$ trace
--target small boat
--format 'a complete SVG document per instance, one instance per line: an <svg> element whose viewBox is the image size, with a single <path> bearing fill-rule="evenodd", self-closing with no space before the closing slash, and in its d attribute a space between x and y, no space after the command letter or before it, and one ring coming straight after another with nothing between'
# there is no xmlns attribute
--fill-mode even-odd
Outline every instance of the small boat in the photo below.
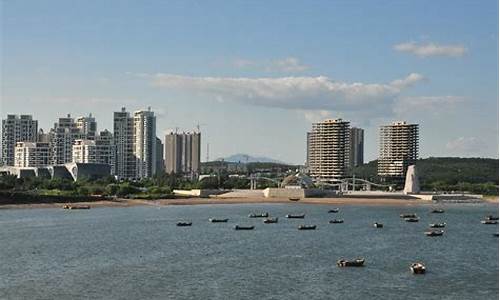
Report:
<svg viewBox="0 0 500 300"><path fill-rule="evenodd" d="M491 225L498 224L498 221L494 220L482 220L481 223L484 224Z"/></svg>
<svg viewBox="0 0 500 300"><path fill-rule="evenodd" d="M264 213L252 213L247 216L250 218L266 218L270 215L266 212Z"/></svg>
<svg viewBox="0 0 500 300"><path fill-rule="evenodd" d="M410 267L411 272L415 274L424 274L426 272L426 268L424 264L419 262L418 262L411 264Z"/></svg>
<svg viewBox="0 0 500 300"><path fill-rule="evenodd" d="M432 231L427 231L424 233L428 236L433 237L437 236L441 236L445 233L444 232L443 230L430 230Z"/></svg>
<svg viewBox="0 0 500 300"><path fill-rule="evenodd" d="M338 213L339 212L339 208L334 208L336 209L331 209L327 212L330 213Z"/></svg>
<svg viewBox="0 0 500 300"><path fill-rule="evenodd" d="M493 215L489 215L485 217L485 220L489 220L491 221L495 220L499 220L499 217L491 216Z"/></svg>
<svg viewBox="0 0 500 300"><path fill-rule="evenodd" d="M306 214L288 214L287 213L286 218L295 219L304 219L305 215Z"/></svg>
<svg viewBox="0 0 500 300"><path fill-rule="evenodd" d="M411 214L402 214L401 213L400 218L406 218L404 219L409 218L417 218L417 215L413 213Z"/></svg>
<svg viewBox="0 0 500 300"><path fill-rule="evenodd" d="M298 201L301 199L297 197L292 197L288 199L291 201Z"/></svg>
<svg viewBox="0 0 500 300"><path fill-rule="evenodd" d="M63 209L67 209L71 210L76 209L90 209L90 206L88 205L65 205L64 204Z"/></svg>
<svg viewBox="0 0 500 300"><path fill-rule="evenodd" d="M298 228L300 230L314 230L316 229L316 225L299 225Z"/></svg>
<svg viewBox="0 0 500 300"><path fill-rule="evenodd" d="M267 218L263 220L263 223L268 224L278 223L278 219L277 217L275 218Z"/></svg>
<svg viewBox="0 0 500 300"><path fill-rule="evenodd" d="M499 233L495 233L493 234L495 237L499 237Z"/></svg>
<svg viewBox="0 0 500 300"><path fill-rule="evenodd" d="M357 259L349 261L350 260L340 259L337 262L337 266L340 267L361 267L364 265L365 259L363 258L357 258Z"/></svg>
<svg viewBox="0 0 500 300"><path fill-rule="evenodd" d="M182 227L191 226L192 224L192 222L187 222L179 221L181 222L177 222L176 225L180 227Z"/></svg>
<svg viewBox="0 0 500 300"><path fill-rule="evenodd" d="M411 217L409 218L408 218L403 219L407 222L419 222L419 218L417 217Z"/></svg>
<svg viewBox="0 0 500 300"><path fill-rule="evenodd" d="M332 219L334 220L330 220L329 223L332 224L337 224L344 223L344 220L342 219Z"/></svg>
<svg viewBox="0 0 500 300"><path fill-rule="evenodd" d="M428 225L430 226L428 227L433 228L444 228L446 225L446 223L432 223Z"/></svg>
<svg viewBox="0 0 500 300"><path fill-rule="evenodd" d="M253 230L254 228L254 226L245 226L235 225L234 228L236 230Z"/></svg>
<svg viewBox="0 0 500 300"><path fill-rule="evenodd" d="M209 221L213 223L224 223L228 222L228 219L227 218L223 219L217 218L210 218Z"/></svg>
<svg viewBox="0 0 500 300"><path fill-rule="evenodd" d="M376 223L373 224L375 228L383 228L383 224L381 223L374 222Z"/></svg>
<svg viewBox="0 0 500 300"><path fill-rule="evenodd" d="M434 209L430 212L433 213L444 213L444 210L442 209Z"/></svg>

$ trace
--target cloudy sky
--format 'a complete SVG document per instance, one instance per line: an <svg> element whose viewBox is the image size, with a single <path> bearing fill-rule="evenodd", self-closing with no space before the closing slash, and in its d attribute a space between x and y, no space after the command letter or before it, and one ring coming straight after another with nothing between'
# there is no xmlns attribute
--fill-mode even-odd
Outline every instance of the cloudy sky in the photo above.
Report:
<svg viewBox="0 0 500 300"><path fill-rule="evenodd" d="M31 113L38 119L42 128L47 129L60 117L70 113L75 116L93 113L97 118L99 129L112 129L112 113L124 106L132 111L151 106L158 116L158 136L171 129L190 130L200 123L204 141L202 157L204 161L206 142L210 143L210 159L238 153L266 156L292 163L303 163L305 159L305 138L312 122L340 117L365 130L365 160L375 159L378 151L378 126L400 119L419 123L421 132L421 157L440 156L498 157L498 1L172 1L41 1L1 1L1 116L11 113Z"/></svg>

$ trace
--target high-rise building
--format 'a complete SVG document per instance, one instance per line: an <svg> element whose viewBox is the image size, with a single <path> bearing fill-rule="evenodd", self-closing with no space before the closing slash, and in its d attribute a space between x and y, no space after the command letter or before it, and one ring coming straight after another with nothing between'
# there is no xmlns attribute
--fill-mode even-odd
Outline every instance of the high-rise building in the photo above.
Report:
<svg viewBox="0 0 500 300"><path fill-rule="evenodd" d="M15 147L17 142L37 142L38 121L33 119L31 115L7 115L7 118L2 120L2 157L1 161L2 165L13 166L15 159Z"/></svg>
<svg viewBox="0 0 500 300"><path fill-rule="evenodd" d="M150 108L146 111L136 111L134 114L134 149L133 153L136 159L136 178L144 178L153 176L156 172L156 161L157 157L156 150L156 118Z"/></svg>
<svg viewBox="0 0 500 300"><path fill-rule="evenodd" d="M114 112L114 142L116 149L115 174L118 178L125 179L136 178L136 172L134 152L134 119L131 117L129 112L123 107L120 112Z"/></svg>
<svg viewBox="0 0 500 300"><path fill-rule="evenodd" d="M380 143L378 163L378 175L385 178L404 179L408 166L415 164L418 157L419 139L419 131L418 124L409 124L404 121L400 122L395 122L390 125L382 126L380 128Z"/></svg>
<svg viewBox="0 0 500 300"><path fill-rule="evenodd" d="M111 166L111 173L112 175L115 167L115 146L113 143L113 137L111 133L107 130L102 132L97 136L96 135L95 140L81 139L75 140L73 147L73 155L72 153L73 162L80 163L94 163L107 164Z"/></svg>
<svg viewBox="0 0 500 300"><path fill-rule="evenodd" d="M86 135L86 139L93 140L95 137L97 133L97 123L95 119L92 115L93 114L89 114L89 116L85 117L80 117L76 119L76 127L79 128L82 133Z"/></svg>
<svg viewBox="0 0 500 300"><path fill-rule="evenodd" d="M156 137L156 173L160 173L164 172L164 168L165 164L164 159L164 146L160 138Z"/></svg>
<svg viewBox="0 0 500 300"><path fill-rule="evenodd" d="M351 168L363 165L364 161L364 130L360 128L352 127L350 130L350 166Z"/></svg>
<svg viewBox="0 0 500 300"><path fill-rule="evenodd" d="M14 167L44 167L49 165L51 160L49 143L35 142L17 142L15 148L15 158Z"/></svg>
<svg viewBox="0 0 500 300"><path fill-rule="evenodd" d="M307 156L307 164L310 176L317 181L328 182L335 182L346 177L349 164L350 150L350 129L349 131L350 122L340 119L330 120L312 124L312 131L307 134L307 147L308 151Z"/></svg>
<svg viewBox="0 0 500 300"><path fill-rule="evenodd" d="M51 164L58 165L68 163L73 161L72 156L73 148L73 144L75 140L80 139L85 139L85 134L77 126L74 119L69 114L64 118L59 118L58 122L54 124L54 126L50 132L51 153L52 157Z"/></svg>
<svg viewBox="0 0 500 300"><path fill-rule="evenodd" d="M194 175L199 174L200 168L201 142L201 132L189 132L177 133L171 132L165 136L165 172L170 173L187 174Z"/></svg>

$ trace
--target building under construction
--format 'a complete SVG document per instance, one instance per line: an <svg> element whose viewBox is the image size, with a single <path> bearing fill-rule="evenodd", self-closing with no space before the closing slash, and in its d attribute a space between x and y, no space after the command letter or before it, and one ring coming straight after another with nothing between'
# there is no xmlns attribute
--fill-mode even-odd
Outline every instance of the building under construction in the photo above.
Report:
<svg viewBox="0 0 500 300"><path fill-rule="evenodd" d="M312 131L307 134L307 165L309 174L314 180L322 182L335 182L346 177L350 160L350 122L340 119L330 120L312 124Z"/></svg>
<svg viewBox="0 0 500 300"><path fill-rule="evenodd" d="M419 137L419 129L418 124L409 124L404 121L400 122L395 122L390 125L380 126L380 143L378 163L378 175L386 179L402 180L405 176L408 166L415 164L418 157Z"/></svg>

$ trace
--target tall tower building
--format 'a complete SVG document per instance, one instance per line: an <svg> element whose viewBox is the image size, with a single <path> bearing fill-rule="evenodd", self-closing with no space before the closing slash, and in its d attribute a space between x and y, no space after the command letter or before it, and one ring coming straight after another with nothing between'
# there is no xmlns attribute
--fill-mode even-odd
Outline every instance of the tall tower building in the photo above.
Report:
<svg viewBox="0 0 500 300"><path fill-rule="evenodd" d="M51 156L52 154L51 164L57 165L62 164L68 163L73 161L72 157L73 143L78 139L85 139L85 134L77 126L74 119L69 114L64 118L59 118L58 122L54 124L54 126L49 133L50 137L51 149Z"/></svg>
<svg viewBox="0 0 500 300"><path fill-rule="evenodd" d="M312 124L312 131L307 134L307 147L308 151L307 156L307 161L309 172L311 177L318 181L327 182L335 182L346 177L349 164L350 150L350 129L349 131L350 122L340 119L330 120Z"/></svg>
<svg viewBox="0 0 500 300"><path fill-rule="evenodd" d="M161 140L160 138L156 137L156 173L160 173L164 172L164 168L165 164L164 159L164 145Z"/></svg>
<svg viewBox="0 0 500 300"><path fill-rule="evenodd" d="M385 178L403 179L409 166L415 164L418 157L419 139L419 129L418 124L409 124L404 121L400 122L395 122L390 125L382 126L380 128L380 143L378 163L378 175Z"/></svg>
<svg viewBox="0 0 500 300"><path fill-rule="evenodd" d="M93 114L89 114L89 116L85 117L80 117L76 119L76 124L77 128L79 128L82 133L86 135L86 139L92 140L96 138L95 137L97 133L97 123L95 119L92 115Z"/></svg>
<svg viewBox="0 0 500 300"><path fill-rule="evenodd" d="M136 111L134 114L134 155L136 159L136 178L144 178L153 176L156 172L156 118L150 108L146 111Z"/></svg>
<svg viewBox="0 0 500 300"><path fill-rule="evenodd" d="M131 117L129 112L123 107L120 112L114 112L114 143L116 148L115 173L116 176L121 179L128 179L135 178L136 172L134 152L134 119Z"/></svg>
<svg viewBox="0 0 500 300"><path fill-rule="evenodd" d="M351 168L363 165L364 161L364 130L360 128L352 127L350 130L350 166Z"/></svg>
<svg viewBox="0 0 500 300"><path fill-rule="evenodd" d="M165 173L172 173L187 174L194 175L199 174L200 168L201 142L201 132L191 132L175 133L171 132L165 136Z"/></svg>
<svg viewBox="0 0 500 300"><path fill-rule="evenodd" d="M33 119L31 115L7 115L7 118L2 120L2 153L1 161L2 165L10 166L14 166L15 156L15 147L17 142L37 142L38 121Z"/></svg>

